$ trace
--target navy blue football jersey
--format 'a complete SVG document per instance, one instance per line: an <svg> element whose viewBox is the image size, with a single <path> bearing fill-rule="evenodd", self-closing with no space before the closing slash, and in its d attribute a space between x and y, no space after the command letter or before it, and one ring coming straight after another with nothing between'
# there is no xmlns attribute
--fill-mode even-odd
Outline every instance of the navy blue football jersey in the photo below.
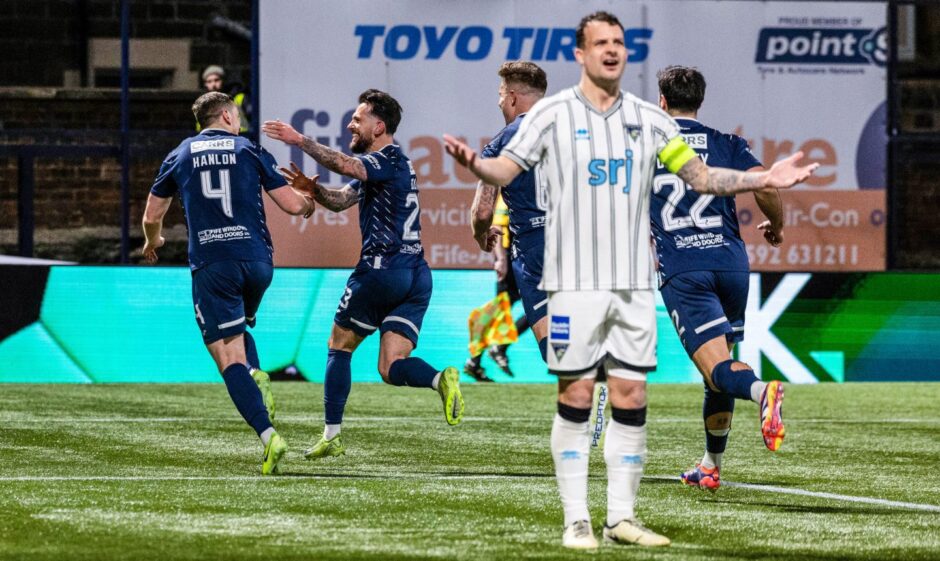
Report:
<svg viewBox="0 0 940 561"><path fill-rule="evenodd" d="M734 198L697 193L676 175L670 173L658 161L650 207L652 231L658 256L660 285L665 284L672 275L688 271L749 271L749 265L746 250L740 235ZM692 119L676 118L686 142L708 166L728 168L745 171L761 164L750 151L745 140L733 134L724 134Z"/></svg>
<svg viewBox="0 0 940 561"><path fill-rule="evenodd" d="M501 189L503 198L509 210L509 227L514 239L514 243L523 251L534 247L543 248L544 244L545 213L548 205L547 190L540 180L538 166L531 170L522 172L508 185ZM499 132L482 150L482 157L487 158L496 157L515 135L525 115L521 114Z"/></svg>
<svg viewBox="0 0 940 561"><path fill-rule="evenodd" d="M356 157L363 162L367 176L367 181L353 180L349 185L358 192L359 216L362 244L360 265L378 269L413 268L424 263L424 254L420 236L420 209L416 175L411 162L397 145L390 144L378 151Z"/></svg>
<svg viewBox="0 0 940 561"><path fill-rule="evenodd" d="M191 268L195 270L211 263L226 260L272 262L273 248L270 234L266 225L261 189L269 191L288 184L277 170L277 164L273 156L264 149L245 138L220 129L206 129L197 135L186 139L165 158L150 191L156 196L166 198L179 194L185 215L189 236L189 259Z"/></svg>

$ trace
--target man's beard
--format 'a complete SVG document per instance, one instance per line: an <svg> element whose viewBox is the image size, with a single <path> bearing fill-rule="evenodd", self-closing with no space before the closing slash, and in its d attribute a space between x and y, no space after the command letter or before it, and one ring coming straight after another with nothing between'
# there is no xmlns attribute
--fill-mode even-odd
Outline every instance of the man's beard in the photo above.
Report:
<svg viewBox="0 0 940 561"><path fill-rule="evenodd" d="M366 153L371 142L366 140L360 133L358 141L351 144L350 149L352 153L357 154L362 154Z"/></svg>

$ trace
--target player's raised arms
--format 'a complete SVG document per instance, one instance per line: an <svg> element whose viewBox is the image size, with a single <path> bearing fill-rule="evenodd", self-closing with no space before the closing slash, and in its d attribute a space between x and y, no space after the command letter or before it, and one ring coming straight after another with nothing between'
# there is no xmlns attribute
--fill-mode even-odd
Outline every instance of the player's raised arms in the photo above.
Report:
<svg viewBox="0 0 940 561"><path fill-rule="evenodd" d="M361 160L347 155L323 145L297 131L291 126L279 120L265 121L262 127L262 132L272 139L281 140L287 144L297 146L323 166L336 173L362 181L368 180L366 170Z"/></svg>

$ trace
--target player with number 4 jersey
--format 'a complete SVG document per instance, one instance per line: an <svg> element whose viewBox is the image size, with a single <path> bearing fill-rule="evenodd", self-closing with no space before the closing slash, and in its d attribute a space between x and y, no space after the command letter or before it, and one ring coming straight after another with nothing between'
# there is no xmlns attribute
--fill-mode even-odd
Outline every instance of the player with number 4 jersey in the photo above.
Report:
<svg viewBox="0 0 940 561"><path fill-rule="evenodd" d="M703 415L706 437L706 452L701 462L680 477L685 484L714 491L721 485L719 472L730 429L735 399L746 399L759 403L761 410L761 431L767 449L777 451L785 435L781 412L783 388L779 381L765 383L759 380L749 365L732 359L731 350L744 336L744 324L749 285L749 262L738 224L734 198L694 192L680 177L659 165L654 180L650 211L657 256L661 294L683 345L705 380ZM744 171L762 171L763 167L750 151L745 140L733 134L724 134L699 122L696 114L704 99L706 81L699 70L672 65L659 73L660 107L676 119L686 142L706 164ZM759 225L769 243L776 246L783 241L782 205L776 189L754 191L757 204L769 220Z"/></svg>
<svg viewBox="0 0 940 561"><path fill-rule="evenodd" d="M272 242L265 221L262 192L266 192L282 210L293 215L310 215L314 208L313 201L286 187L287 181L278 173L276 161L268 152L239 135L241 113L228 95L211 91L197 99L192 110L203 131L185 140L166 157L153 184L144 214L143 225L146 241L142 254L150 264L157 262L157 250L165 243L161 233L163 220L174 195L178 195L184 209L189 236L189 259L192 272L192 292L195 314L207 348L215 361L233 401L245 420L255 429L265 446L261 474L274 474L287 449L286 443L274 430L275 405L268 375L261 370L257 350L247 327L253 327L261 300L273 277Z"/></svg>
<svg viewBox="0 0 940 561"><path fill-rule="evenodd" d="M324 207L338 213L358 203L362 244L360 259L348 282L335 315L330 340L324 387L325 428L323 436L304 456L310 460L345 454L340 434L344 409L351 388L350 355L365 338L378 331L381 335L378 369L383 380L391 385L433 388L441 395L446 423L456 426L462 419L464 404L459 385L459 373L452 366L439 371L411 353L416 348L423 319L429 305L432 289L432 276L423 255L420 234L420 207L416 176L411 162L392 138L401 119L401 106L393 97L382 91L371 89L362 93L348 128L352 134L350 149L357 156L349 156L322 145L280 121L265 121L262 130L267 136L297 146L326 168L354 180L340 189L328 189L307 177L292 162L292 170L282 169L293 187L312 196Z"/></svg>

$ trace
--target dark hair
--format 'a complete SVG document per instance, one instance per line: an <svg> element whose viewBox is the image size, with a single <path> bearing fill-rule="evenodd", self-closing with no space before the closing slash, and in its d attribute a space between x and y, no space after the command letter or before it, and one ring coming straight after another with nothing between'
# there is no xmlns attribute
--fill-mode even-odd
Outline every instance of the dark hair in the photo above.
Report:
<svg viewBox="0 0 940 561"><path fill-rule="evenodd" d="M375 89L368 89L361 94L358 99L359 103L365 103L370 105L371 109L371 113L384 122L388 133L394 135L401 120L402 107L392 96L385 92Z"/></svg>
<svg viewBox="0 0 940 561"><path fill-rule="evenodd" d="M605 11L598 11L585 16L579 23L576 30L576 46L583 49L585 41L585 28L588 23L595 21L603 22L620 27L621 31L623 31L623 26L617 17L610 13Z"/></svg>
<svg viewBox="0 0 940 561"><path fill-rule="evenodd" d="M668 108L683 111L697 111L701 106L705 96L706 84L704 76L695 67L669 66L657 72L659 89L666 101Z"/></svg>
<svg viewBox="0 0 940 561"><path fill-rule="evenodd" d="M200 96L192 105L192 111L200 127L205 127L217 119L221 114L223 110L230 106L234 107L235 105L232 99L227 95L223 93L215 91L206 93Z"/></svg>
<svg viewBox="0 0 940 561"><path fill-rule="evenodd" d="M547 76L543 69L534 63L527 61L512 61L503 63L498 70L498 75L508 84L521 84L535 90L540 93L544 94L547 89Z"/></svg>

